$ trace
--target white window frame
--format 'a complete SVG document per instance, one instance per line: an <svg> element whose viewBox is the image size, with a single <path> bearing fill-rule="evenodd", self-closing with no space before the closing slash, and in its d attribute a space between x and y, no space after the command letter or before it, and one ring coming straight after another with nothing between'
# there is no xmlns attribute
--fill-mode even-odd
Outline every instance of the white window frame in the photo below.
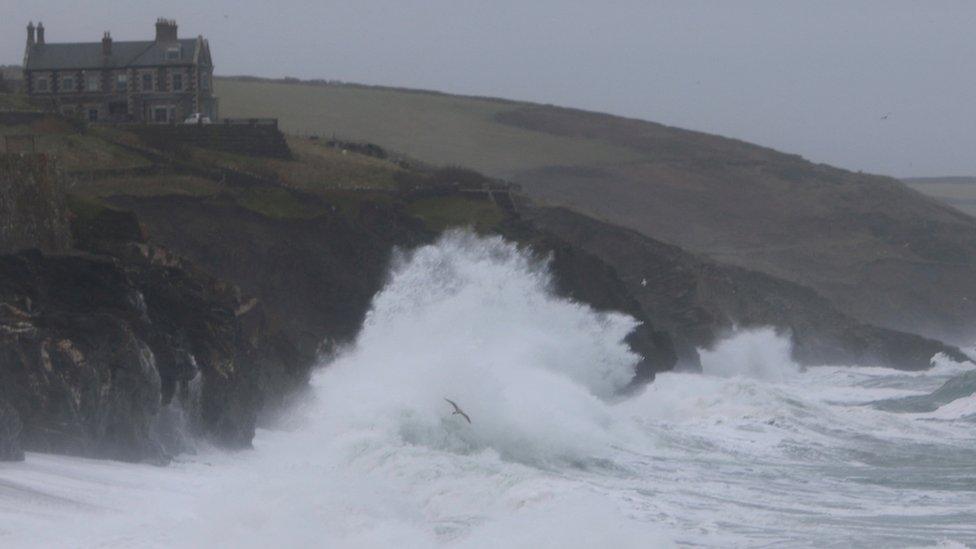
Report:
<svg viewBox="0 0 976 549"><path fill-rule="evenodd" d="M100 75L96 74L88 74L85 78L85 91L90 92L96 92L101 91L101 80Z"/></svg>
<svg viewBox="0 0 976 549"><path fill-rule="evenodd" d="M117 92L124 92L128 90L128 75L123 73L121 74L117 74L116 77L115 87Z"/></svg>

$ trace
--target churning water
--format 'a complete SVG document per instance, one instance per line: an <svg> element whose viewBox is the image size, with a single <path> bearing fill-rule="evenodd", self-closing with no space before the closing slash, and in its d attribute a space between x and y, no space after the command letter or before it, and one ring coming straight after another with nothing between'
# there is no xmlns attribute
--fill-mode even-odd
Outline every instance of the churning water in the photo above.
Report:
<svg viewBox="0 0 976 549"><path fill-rule="evenodd" d="M728 546L953 546L976 542L976 368L936 358L933 370L916 374L871 367L820 367L803 372L790 359L789 341L770 330L741 333L702 353L703 374L664 374L639 394L623 399L615 396L633 374L636 358L621 341L636 323L624 315L599 313L551 294L547 269L500 239L454 233L397 261L385 290L378 294L356 344L340 353L315 375L308 399L291 411L280 429L259 431L253 451L233 453L204 449L165 468L35 454L18 464L0 464L0 546L141 547L288 547L647 547L677 545ZM453 414L445 398L455 400L472 420Z"/></svg>

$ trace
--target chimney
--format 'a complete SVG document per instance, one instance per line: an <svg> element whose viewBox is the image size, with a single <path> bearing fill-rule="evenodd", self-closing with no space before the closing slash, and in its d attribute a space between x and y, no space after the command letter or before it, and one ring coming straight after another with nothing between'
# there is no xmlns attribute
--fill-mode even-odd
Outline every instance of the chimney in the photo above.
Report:
<svg viewBox="0 0 976 549"><path fill-rule="evenodd" d="M34 22L30 21L27 27L27 44L30 46L34 45L36 40L35 35L35 28L33 23Z"/></svg>
<svg viewBox="0 0 976 549"><path fill-rule="evenodd" d="M156 22L156 43L171 42L177 42L177 25L175 20L162 18L158 18Z"/></svg>
<svg viewBox="0 0 976 549"><path fill-rule="evenodd" d="M112 50L112 39L109 32L105 31L103 35L102 42L102 52L104 56L111 56Z"/></svg>
<svg viewBox="0 0 976 549"><path fill-rule="evenodd" d="M39 22L37 26L37 43L42 45L45 44L45 39L43 23Z"/></svg>

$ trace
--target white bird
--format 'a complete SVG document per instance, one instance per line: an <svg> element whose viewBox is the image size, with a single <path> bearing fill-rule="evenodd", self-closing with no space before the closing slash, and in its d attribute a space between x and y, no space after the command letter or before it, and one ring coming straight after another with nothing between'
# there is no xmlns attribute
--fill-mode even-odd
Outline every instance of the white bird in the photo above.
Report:
<svg viewBox="0 0 976 549"><path fill-rule="evenodd" d="M449 399L443 399L453 406L454 411L451 415L461 415L466 419L469 424L471 424L471 420L469 416L463 411L460 408L455 402Z"/></svg>

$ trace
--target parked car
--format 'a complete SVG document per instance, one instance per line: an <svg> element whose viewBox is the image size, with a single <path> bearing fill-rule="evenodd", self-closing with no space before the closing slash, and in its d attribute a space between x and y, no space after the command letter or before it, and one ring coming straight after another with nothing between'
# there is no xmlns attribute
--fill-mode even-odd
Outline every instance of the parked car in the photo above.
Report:
<svg viewBox="0 0 976 549"><path fill-rule="evenodd" d="M206 116L202 113L193 113L188 117L184 120L183 124L211 124L210 118Z"/></svg>

